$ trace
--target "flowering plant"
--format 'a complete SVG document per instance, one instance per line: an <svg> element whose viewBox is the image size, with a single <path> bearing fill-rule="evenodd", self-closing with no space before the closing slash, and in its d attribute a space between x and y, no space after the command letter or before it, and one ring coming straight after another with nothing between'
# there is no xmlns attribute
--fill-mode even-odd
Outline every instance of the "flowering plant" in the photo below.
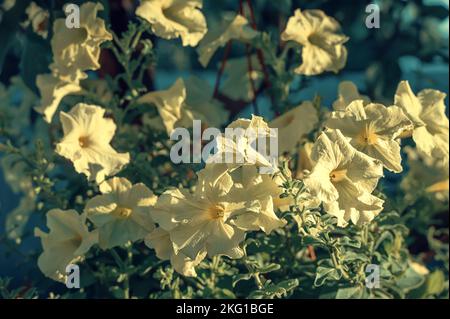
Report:
<svg viewBox="0 0 450 319"><path fill-rule="evenodd" d="M19 205L5 214L5 226L0 242L13 256L18 250L33 275L19 283L0 276L0 293L3 297L100 298L439 298L448 297L448 260L449 122L445 103L446 93L429 87L417 92L407 80L400 81L390 96L383 88L364 96L354 82L345 79L333 87L335 99L329 103L318 93L308 98L301 97L301 90L311 87L313 79L336 78L345 68L352 50L358 50L338 20L319 8L293 6L289 14L280 3L281 29L270 33L258 14L268 4L249 0L232 1L236 11L208 14L212 6L222 9L215 1L189 0L148 0L119 2L130 22L119 28L112 21L113 7L106 2L90 0L68 5L45 5L43 1L3 1L1 27L18 37L7 40L24 48L19 72L0 85L0 161L7 188L20 195ZM198 71L207 68L217 71L215 81L208 81L207 71L175 79L160 89L155 83L165 62L162 49L165 45L195 57ZM5 46L0 49L0 66L6 71L6 58L18 53ZM201 135L211 142L176 140L184 134ZM193 153L180 162L174 160L179 151ZM258 146L269 140L270 158ZM415 249L420 241L428 248ZM76 267L79 281L70 270Z"/></svg>

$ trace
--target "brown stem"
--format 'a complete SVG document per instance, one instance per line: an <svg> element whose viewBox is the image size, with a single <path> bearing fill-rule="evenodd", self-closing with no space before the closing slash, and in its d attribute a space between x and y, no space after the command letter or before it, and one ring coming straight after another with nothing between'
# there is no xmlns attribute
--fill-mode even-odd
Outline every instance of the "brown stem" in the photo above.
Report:
<svg viewBox="0 0 450 319"><path fill-rule="evenodd" d="M219 94L219 90L221 78L223 73L231 50L232 42L231 40L227 42L223 57L222 59L221 66L217 74L214 91L214 97L217 97Z"/></svg>

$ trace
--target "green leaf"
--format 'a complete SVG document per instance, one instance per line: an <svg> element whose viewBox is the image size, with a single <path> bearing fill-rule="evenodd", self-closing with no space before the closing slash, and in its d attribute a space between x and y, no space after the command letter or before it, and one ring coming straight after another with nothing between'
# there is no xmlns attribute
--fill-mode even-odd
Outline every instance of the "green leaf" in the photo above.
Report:
<svg viewBox="0 0 450 319"><path fill-rule="evenodd" d="M335 298L338 299L359 299L363 296L364 292L364 287L362 286L359 286L355 287L351 287L343 288L339 289L337 293Z"/></svg>
<svg viewBox="0 0 450 319"><path fill-rule="evenodd" d="M317 287L321 286L327 281L337 281L341 279L342 274L335 268L331 267L332 263L331 264L331 260L327 259L328 260L324 260L323 264L326 264L326 266L319 266L317 269L316 276L314 281L314 285Z"/></svg>
<svg viewBox="0 0 450 319"><path fill-rule="evenodd" d="M270 284L266 287L260 290L255 291L250 294L249 298L261 299L270 298L268 299L277 298L281 298L287 295L291 291L295 289L299 284L298 279L291 279L280 282L279 284Z"/></svg>
<svg viewBox="0 0 450 319"><path fill-rule="evenodd" d="M261 267L258 267L256 268L257 272L258 272L262 274L267 273L278 270L282 267L278 264L272 263Z"/></svg>
<svg viewBox="0 0 450 319"><path fill-rule="evenodd" d="M401 275L397 281L397 286L405 291L409 291L413 289L417 288L424 283L425 279L424 276L423 276L419 274L410 267L408 267L408 269Z"/></svg>
<svg viewBox="0 0 450 319"><path fill-rule="evenodd" d="M245 281L249 280L254 276L250 273L245 273L247 274L239 274L235 275L232 282L232 285L234 288L239 281Z"/></svg>

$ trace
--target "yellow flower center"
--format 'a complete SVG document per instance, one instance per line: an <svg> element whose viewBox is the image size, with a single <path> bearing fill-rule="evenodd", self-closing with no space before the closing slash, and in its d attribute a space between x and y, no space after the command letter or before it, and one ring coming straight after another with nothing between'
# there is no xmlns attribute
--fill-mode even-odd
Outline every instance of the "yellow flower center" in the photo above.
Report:
<svg viewBox="0 0 450 319"><path fill-rule="evenodd" d="M364 129L358 134L357 139L358 144L363 145L372 145L376 144L378 140L378 136L371 125L369 124L370 125L365 125Z"/></svg>
<svg viewBox="0 0 450 319"><path fill-rule="evenodd" d="M113 214L119 218L125 219L129 217L130 217L131 213L132 213L132 209L125 207L117 207L113 212Z"/></svg>
<svg viewBox="0 0 450 319"><path fill-rule="evenodd" d="M217 204L210 207L209 206L208 212L210 216L211 219L216 219L223 218L225 214L225 208L223 205Z"/></svg>
<svg viewBox="0 0 450 319"><path fill-rule="evenodd" d="M330 176L330 181L333 183L338 183L344 180L346 176L347 172L347 169L343 169L339 170L336 170L331 172L329 176Z"/></svg>
<svg viewBox="0 0 450 319"><path fill-rule="evenodd" d="M320 47L323 46L323 38L320 34L314 33L313 33L308 36L308 40L312 45Z"/></svg>
<svg viewBox="0 0 450 319"><path fill-rule="evenodd" d="M79 140L79 144L81 148L85 148L89 147L89 146L91 143L89 137L85 136L81 136L80 138L79 136L78 142Z"/></svg>
<svg viewBox="0 0 450 319"><path fill-rule="evenodd" d="M72 42L78 43L80 44L85 42L88 37L88 31L83 27L79 27L81 28L76 28L70 29L71 35L71 39L74 41Z"/></svg>

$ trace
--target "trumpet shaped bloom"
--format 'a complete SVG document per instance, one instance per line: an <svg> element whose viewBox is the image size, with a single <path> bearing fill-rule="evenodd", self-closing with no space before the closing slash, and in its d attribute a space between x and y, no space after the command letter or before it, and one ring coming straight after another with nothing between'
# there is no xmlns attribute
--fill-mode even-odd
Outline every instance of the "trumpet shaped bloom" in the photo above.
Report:
<svg viewBox="0 0 450 319"><path fill-rule="evenodd" d="M395 96L395 105L401 107L404 112L412 122L414 126L412 137L416 145L418 150L426 156L438 157L448 161L449 151L449 120L445 113L446 106L444 102L446 94L437 90L427 89L420 91L417 96L412 91L407 81L402 81L398 86Z"/></svg>
<svg viewBox="0 0 450 319"><path fill-rule="evenodd" d="M63 281L65 277L67 265L80 261L87 252L98 240L98 235L97 231L89 232L84 215L80 215L74 210L69 210L65 211L58 209L52 209L47 214L47 226L50 232L46 233L39 229L35 228L35 236L40 237L43 249L43 253L39 256L38 263L39 268L46 276L55 280Z"/></svg>
<svg viewBox="0 0 450 319"><path fill-rule="evenodd" d="M370 99L366 96L360 94L357 87L353 82L349 81L341 81L338 87L338 96L337 100L333 102L333 109L336 111L344 111L350 103L356 100L363 100L364 105L370 104Z"/></svg>
<svg viewBox="0 0 450 319"><path fill-rule="evenodd" d="M171 39L180 37L184 46L196 46L206 33L207 29L206 19L200 10L202 7L202 0L143 0L137 9L136 14L150 23L152 31L158 36L165 39Z"/></svg>
<svg viewBox="0 0 450 319"><path fill-rule="evenodd" d="M293 41L302 47L302 64L294 71L298 74L309 75L316 75L328 71L336 73L344 67L347 59L347 51L344 44L349 38L341 33L339 24L334 18L327 16L322 10L308 10L302 11L298 8L293 16L289 19L286 27L281 36L282 41Z"/></svg>
<svg viewBox="0 0 450 319"><path fill-rule="evenodd" d="M104 20L97 17L97 12L103 10L103 5L99 3L88 2L80 5L80 23L79 27L71 28L67 28L65 18L56 19L53 25L53 35L51 43L54 61L51 68L57 70L58 74L64 79L68 81L75 81L80 78L79 71L95 70L100 68L99 60L100 52L100 45L106 41L112 40L112 36L106 29Z"/></svg>
<svg viewBox="0 0 450 319"><path fill-rule="evenodd" d="M161 228L157 228L145 237L145 244L150 248L155 249L157 257L162 260L170 260L171 264L176 271L181 274L188 277L196 277L197 275L195 268L206 256L206 252L203 251L199 253L195 259L191 259L182 253L181 252L175 253L172 243L170 239L170 234L166 231Z"/></svg>
<svg viewBox="0 0 450 319"><path fill-rule="evenodd" d="M293 150L301 140L301 138L310 133L316 126L319 120L317 110L310 101L305 101L300 105L276 118L269 123L270 127L277 128L278 130L278 147L279 153L287 153Z"/></svg>
<svg viewBox="0 0 450 319"><path fill-rule="evenodd" d="M138 99L139 103L153 104L157 109L169 136L176 126L185 127L183 126L191 127L193 116L192 112L186 105L186 88L183 79L178 79L173 86L166 90L151 92L144 95Z"/></svg>
<svg viewBox="0 0 450 319"><path fill-rule="evenodd" d="M330 214L338 218L338 226L346 226L350 220L355 224L363 224L371 221L383 208L383 201L371 194L378 182L379 178L383 176L383 166L381 162L353 148L339 130L329 130L322 133L317 140L312 150L311 157L315 163L310 174L303 180L311 193L323 202L325 210Z"/></svg>
<svg viewBox="0 0 450 319"><path fill-rule="evenodd" d="M133 242L142 239L156 227L150 215L150 210L156 202L157 198L145 185L141 183L133 185L127 179L115 177L104 182L100 186L101 194L89 200L86 205L85 210L87 216L94 224L98 228L99 234L99 246L103 249L107 249L125 244L129 241Z"/></svg>
<svg viewBox="0 0 450 319"><path fill-rule="evenodd" d="M36 83L40 91L41 97L40 105L35 108L36 112L43 114L44 118L46 122L50 123L61 101L65 96L76 93L82 90L80 86L79 87L78 81L74 82L63 81L57 77L52 74L41 74L37 76Z"/></svg>
<svg viewBox="0 0 450 319"><path fill-rule="evenodd" d="M226 170L220 165L215 165L210 169L200 171L198 184L194 193L190 193L183 189L172 189L165 192L160 196L152 214L153 219L158 223L160 227L169 232L173 247L176 254L180 252L192 259L195 260L200 252L206 251L209 256L224 255L234 258L239 258L243 256L243 252L239 245L245 238L245 231L249 229L255 229L253 224L237 221L238 216L248 214L260 214L262 204L258 201L248 200L241 202L232 197L233 180Z"/></svg>
<svg viewBox="0 0 450 319"><path fill-rule="evenodd" d="M228 41L236 39L243 42L247 42L256 37L258 33L250 27L246 18L240 15L236 15L233 19L227 19L224 28L219 28L213 31L209 31L200 43L199 47L197 49L199 56L199 60L203 67L206 67L214 54L219 48L225 46Z"/></svg>
<svg viewBox="0 0 450 319"><path fill-rule="evenodd" d="M339 129L346 137L350 138L350 143L358 150L372 157L381 161L387 169L393 172L398 173L402 172L400 146L397 139L400 134L413 128L411 121L407 118L399 107L395 106L386 107L381 104L368 104L365 107L362 100L357 100L350 103L345 111L337 112L333 112L330 119L327 121L326 126L333 129Z"/></svg>
<svg viewBox="0 0 450 319"><path fill-rule="evenodd" d="M79 103L68 112L60 112L60 118L63 128L64 136L60 142L56 145L56 152L62 156L72 161L75 169L78 173L85 174L89 180L94 180L99 184L108 176L116 174L125 165L129 162L130 158L129 153L119 153L114 150L110 144L116 130L116 126L112 119L104 118L105 109L94 105Z"/></svg>

